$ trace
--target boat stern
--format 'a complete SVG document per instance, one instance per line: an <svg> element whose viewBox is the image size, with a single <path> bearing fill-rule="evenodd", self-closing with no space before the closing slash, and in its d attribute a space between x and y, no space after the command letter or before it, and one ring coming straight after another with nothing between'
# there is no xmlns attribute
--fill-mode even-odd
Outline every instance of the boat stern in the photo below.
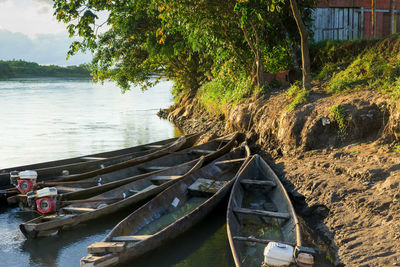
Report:
<svg viewBox="0 0 400 267"><path fill-rule="evenodd" d="M83 267L94 267L111 266L115 265L119 263L119 259L118 256L112 253L109 253L109 254L98 256L90 254L88 256L81 258L80 262L80 266Z"/></svg>

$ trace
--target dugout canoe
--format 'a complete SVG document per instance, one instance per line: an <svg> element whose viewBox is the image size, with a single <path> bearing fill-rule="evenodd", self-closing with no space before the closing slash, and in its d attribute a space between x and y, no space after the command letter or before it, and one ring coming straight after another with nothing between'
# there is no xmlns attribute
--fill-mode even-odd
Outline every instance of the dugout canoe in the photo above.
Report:
<svg viewBox="0 0 400 267"><path fill-rule="evenodd" d="M201 157L200 159L169 168L165 170L152 172L152 173L141 175L131 178L131 182L90 198L78 200L62 200L57 203L61 207L56 214L41 216L19 225L21 231L27 239L31 239L55 234L63 230L69 229L79 224L100 218L130 207L159 193L163 190L202 166L205 158Z"/></svg>
<svg viewBox="0 0 400 267"><path fill-rule="evenodd" d="M247 145L234 150L184 178L162 192L154 198L120 222L107 236L102 242L98 242L88 246L89 255L81 259L81 266L111 266L126 262L156 248L162 244L177 237L205 218L229 191L240 168L249 157L250 153Z"/></svg>
<svg viewBox="0 0 400 267"><path fill-rule="evenodd" d="M312 250L302 247L301 232L299 222L289 197L285 189L277 176L267 163L258 155L254 155L242 170L233 186L228 204L227 215L227 233L234 260L236 266L261 266L264 259L264 250L267 244L274 241L284 247L288 245L295 248L296 254L313 252Z"/></svg>
<svg viewBox="0 0 400 267"><path fill-rule="evenodd" d="M206 164L231 150L235 145L239 134L235 133L223 137L212 140L203 144L176 152L170 153L162 157L127 168L122 169L90 178L77 181L68 181L57 182L49 181L48 186L55 186L61 194L60 200L77 200L92 197L104 192L125 184L133 180L139 179L135 176L141 175L155 171L159 171L188 162L189 162L204 156L204 164ZM26 195L17 195L20 206L23 210L27 208L26 199ZM102 185L97 185L100 180ZM70 183L82 183L70 185Z"/></svg>
<svg viewBox="0 0 400 267"><path fill-rule="evenodd" d="M9 172L14 171L35 170L38 174L38 181L43 181L51 179L58 176L62 176L66 171L71 175L101 168L128 160L168 148L174 143L176 143L179 138L172 138L143 145L106 152L98 153L77 157L53 161L39 163L20 166L2 169L0 171L0 187L2 187L10 185L10 179ZM186 145L182 147L182 149L194 145L202 133L194 134L185 136L186 140Z"/></svg>

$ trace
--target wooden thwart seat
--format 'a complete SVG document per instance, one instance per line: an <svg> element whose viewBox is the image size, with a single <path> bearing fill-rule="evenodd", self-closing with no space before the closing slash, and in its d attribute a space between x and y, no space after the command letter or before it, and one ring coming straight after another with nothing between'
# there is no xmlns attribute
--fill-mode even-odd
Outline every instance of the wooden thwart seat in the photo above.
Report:
<svg viewBox="0 0 400 267"><path fill-rule="evenodd" d="M206 150L198 149L194 149L192 150L188 153L193 154L199 154L203 155L210 154L215 152L217 151L211 150Z"/></svg>
<svg viewBox="0 0 400 267"><path fill-rule="evenodd" d="M235 159L227 160L219 161L215 162L215 165L221 165L231 163L240 163L244 161L246 159L244 158L238 158L240 159Z"/></svg>
<svg viewBox="0 0 400 267"><path fill-rule="evenodd" d="M96 210L92 208L76 207L65 207L63 208L62 208L65 213L83 213L92 211Z"/></svg>
<svg viewBox="0 0 400 267"><path fill-rule="evenodd" d="M132 236L118 236L112 237L112 241L115 242L131 242L131 241L135 242L142 241L152 236L153 235L134 235Z"/></svg>
<svg viewBox="0 0 400 267"><path fill-rule="evenodd" d="M282 219L289 219L290 217L291 216L287 213L281 212L276 212L260 210L253 209L241 208L235 207L237 208L233 208L233 210L235 213L239 213L251 215L261 216L277 218Z"/></svg>
<svg viewBox="0 0 400 267"><path fill-rule="evenodd" d="M275 187L276 185L274 181L257 180L251 179L243 179L239 182L242 184L253 185L268 186Z"/></svg>
<svg viewBox="0 0 400 267"><path fill-rule="evenodd" d="M152 178L151 179L152 182L162 182L160 183L176 179L182 176L176 175L168 175L166 176L155 176Z"/></svg>

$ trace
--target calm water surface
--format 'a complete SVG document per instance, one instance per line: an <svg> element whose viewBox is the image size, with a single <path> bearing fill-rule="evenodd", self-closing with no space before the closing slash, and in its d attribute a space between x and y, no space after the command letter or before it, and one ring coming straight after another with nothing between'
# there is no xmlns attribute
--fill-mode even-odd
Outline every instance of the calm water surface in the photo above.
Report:
<svg viewBox="0 0 400 267"><path fill-rule="evenodd" d="M0 168L64 158L127 147L173 137L179 135L178 131L167 121L159 119L156 114L160 108L165 108L172 104L170 93L171 83L164 82L144 93L137 89L121 94L119 89L112 83L107 83L103 86L84 80L34 79L0 81ZM87 254L86 247L93 242L100 241L112 228L115 224L129 214L129 210L95 222L88 225L83 225L55 236L33 240L25 240L17 225L32 218L32 214L19 212L18 208L8 208L0 207L0 266L79 266L79 259ZM137 266L233 266L226 237L224 206L217 210L200 225L185 235L131 264Z"/></svg>

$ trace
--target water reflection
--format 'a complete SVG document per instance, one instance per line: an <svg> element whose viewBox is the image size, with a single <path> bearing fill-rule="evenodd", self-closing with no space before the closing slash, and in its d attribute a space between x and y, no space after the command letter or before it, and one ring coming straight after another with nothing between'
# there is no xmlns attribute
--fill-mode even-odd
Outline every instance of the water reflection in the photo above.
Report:
<svg viewBox="0 0 400 267"><path fill-rule="evenodd" d="M0 133L0 168L24 164L76 156L82 154L92 153L136 145L173 137L176 133L173 126L167 121L159 119L156 114L159 109L168 107L173 103L170 94L171 83L163 82L146 92L135 89L124 94L112 83L107 83L103 86L94 84L87 80L70 80L48 79L44 80L32 79L24 80L0 81L0 122L2 126Z"/></svg>

